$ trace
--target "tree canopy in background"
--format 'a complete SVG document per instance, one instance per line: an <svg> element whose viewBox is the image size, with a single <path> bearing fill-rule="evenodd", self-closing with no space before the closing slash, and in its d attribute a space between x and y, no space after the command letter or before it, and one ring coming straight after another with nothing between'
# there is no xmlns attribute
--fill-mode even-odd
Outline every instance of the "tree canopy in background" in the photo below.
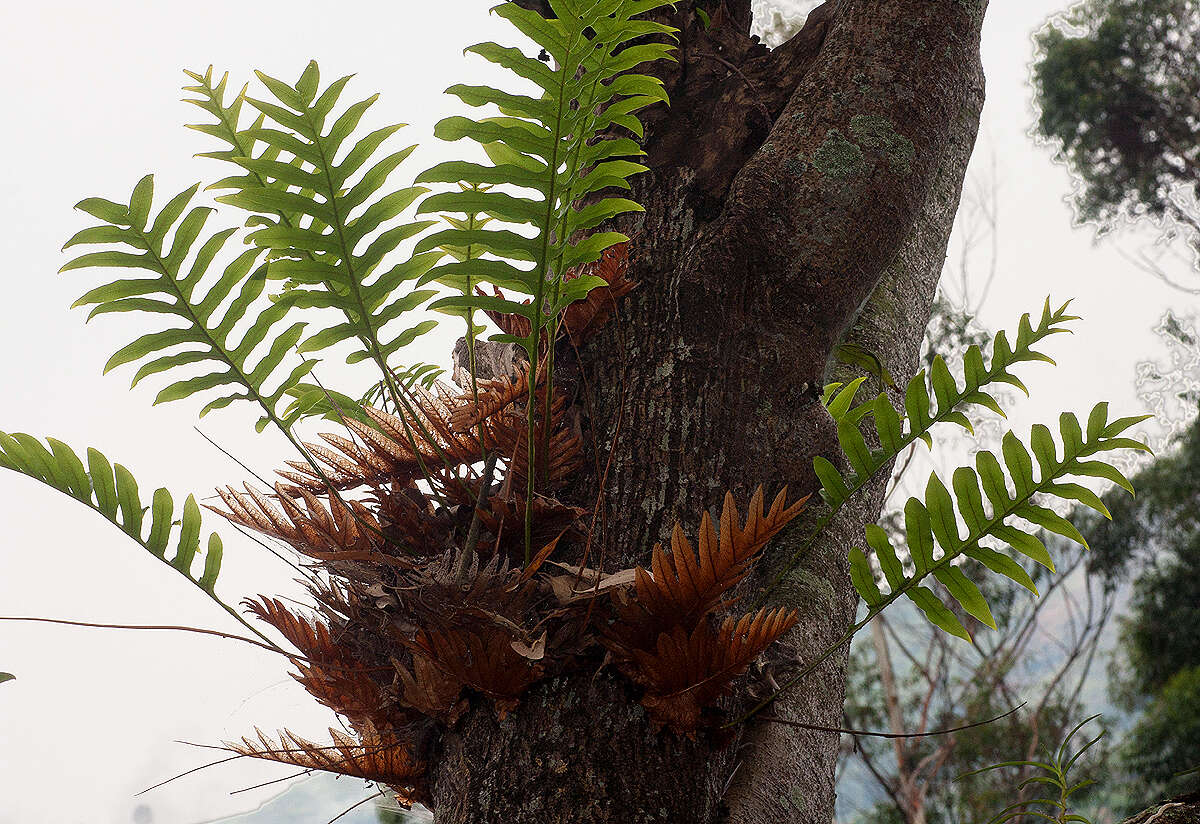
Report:
<svg viewBox="0 0 1200 824"><path fill-rule="evenodd" d="M1164 218L1187 229L1192 245L1200 244L1200 210L1196 209L1200 186L1200 104L1200 3L1196 0L1087 0L1036 36L1039 55L1034 68L1034 89L1041 111L1036 129L1043 137L1059 143L1061 155L1082 184L1075 197L1081 221L1096 221L1104 231L1124 217Z"/></svg>
<svg viewBox="0 0 1200 824"><path fill-rule="evenodd" d="M1036 132L1053 143L1078 182L1075 197L1079 220L1095 222L1102 233L1127 219L1147 218L1158 221L1168 237L1183 234L1195 251L1200 249L1200 7L1198 0L1085 0L1038 33L1033 85L1040 112ZM1194 630L1200 615L1200 424L1193 422L1166 453L1136 476L1137 500L1108 496L1113 520L1091 524L1091 570L1114 588L1132 580L1132 593L1127 614L1120 619L1120 644L1111 670L1113 698L1135 718L1119 747L1125 794L1132 802L1196 787L1198 776L1177 777L1200 762L1200 642ZM1161 276L1163 271L1148 259L1142 266ZM1196 341L1180 337L1190 347ZM1196 398L1179 396L1187 404Z"/></svg>
<svg viewBox="0 0 1200 824"><path fill-rule="evenodd" d="M1200 420L1183 433L1173 451L1161 457L1133 478L1138 492L1136 500L1109 496L1113 520L1092 528L1092 569L1113 582L1135 575L1129 610L1120 620L1120 644L1111 674L1111 688L1118 702L1137 715L1121 746L1121 759L1132 797L1139 800L1199 787L1200 775L1175 776L1200 764L1200 639L1194 630L1200 623L1200 473Z"/></svg>

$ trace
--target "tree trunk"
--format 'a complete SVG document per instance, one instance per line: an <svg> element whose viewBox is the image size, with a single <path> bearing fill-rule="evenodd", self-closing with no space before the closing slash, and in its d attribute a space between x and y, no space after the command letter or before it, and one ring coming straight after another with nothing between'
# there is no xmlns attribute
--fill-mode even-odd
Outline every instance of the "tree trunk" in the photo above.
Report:
<svg viewBox="0 0 1200 824"><path fill-rule="evenodd" d="M620 304L618 316L578 354L562 353L567 380L574 376L595 450L592 476L575 490L579 502L601 502L596 554L607 569L647 562L650 546L667 538L676 519L693 533L701 513L730 489L743 505L754 486L789 487L793 498L816 491L812 457L840 460L832 425L818 398L839 343L848 340L872 350L900 383L912 375L984 100L978 36L987 0L829 0L790 42L771 52L750 37L750 0L723 0L706 31L686 1L664 19L681 29L679 62L662 71L673 104L647 115L647 174L638 179L636 196L647 210L626 230L635 235L632 277L641 285ZM502 722L483 706L472 711L441 741L432 783L437 821L446 823L705 822L825 824L832 818L837 736L761 722L725 735L698 733L694 740L652 730L632 688L607 668L595 673L543 682ZM882 478L850 504L776 596L801 610L801 623L779 647L768 669L780 676L818 655L847 629L857 606L844 561L849 546L880 513ZM773 716L830 726L841 720L846 657L844 648L771 709ZM769 562L777 564L798 547L804 524L776 539Z"/></svg>

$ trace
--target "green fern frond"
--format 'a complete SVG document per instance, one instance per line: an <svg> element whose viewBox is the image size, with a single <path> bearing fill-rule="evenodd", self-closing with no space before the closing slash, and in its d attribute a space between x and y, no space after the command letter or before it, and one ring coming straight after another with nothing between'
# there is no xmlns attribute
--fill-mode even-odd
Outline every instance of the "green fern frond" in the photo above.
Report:
<svg viewBox="0 0 1200 824"><path fill-rule="evenodd" d="M855 406L857 394L867 377L861 377L847 384L833 383L824 387L821 400L836 423L837 438L852 472L844 477L830 461L821 455L813 459L814 471L821 485L820 495L829 507L811 533L818 536L833 520L844 504L918 439L932 447L932 429L941 422L955 423L970 432L974 430L963 409L971 405L982 406L1004 417L1005 413L987 387L998 382L1025 388L1011 368L1023 362L1055 362L1034 347L1049 336L1070 331L1065 325L1079 318L1068 313L1069 301L1053 311L1047 298L1036 328L1027 313L1019 320L1015 343L1010 345L1004 330L996 333L989 364L978 346L972 345L964 356L964 385L960 388L941 357L936 358L928 381L923 369L906 386L903 414L896 411L885 391ZM760 604L782 583L803 558L808 546L807 541L781 568L759 597ZM873 421L879 446L870 448L860 428L868 417Z"/></svg>
<svg viewBox="0 0 1200 824"><path fill-rule="evenodd" d="M1070 775L1079 758L1104 737L1104 729L1072 754L1069 749L1071 742L1084 726L1100 716L1092 715L1078 724L1069 732L1053 754L1047 753L1047 761L1027 760L1011 760L998 763L958 775L955 781L1006 768L1020 768L1024 772L1034 773L1015 788L1018 792L1033 784L1043 785L1058 792L1058 798L1042 798L1023 799L1008 805L987 820L987 824L998 824L1030 817L1061 823L1065 822L1092 823L1086 816L1071 812L1072 795L1096 783L1089 779L1076 781ZM1044 812L1035 808L1036 804L1050 809Z"/></svg>
<svg viewBox="0 0 1200 824"><path fill-rule="evenodd" d="M647 168L629 159L645 154L633 138L614 134L617 127L639 137L643 132L637 111L668 99L661 80L635 71L638 67L670 56L668 44L636 41L675 33L671 27L636 17L672 3L668 0L551 0L552 19L508 1L492 10L546 53L552 65L496 43L482 43L467 50L541 89L537 97L484 86L456 85L447 90L471 107L493 107L500 115L475 120L459 116L441 120L434 134L445 141L469 139L481 144L490 164L453 161L437 165L418 176L417 183L458 184L458 190L437 193L422 201L420 213L451 213L465 216L417 243L417 252L439 249L475 250L430 271L441 282L489 283L516 296L479 295L469 291L437 300L430 308L462 314L469 319L476 308L520 316L530 322L528 337L499 334L492 339L522 344L537 375L544 329L550 342L555 341L560 311L606 281L594 276L565 279L571 269L599 259L605 249L629 239L623 233L594 231L606 220L642 208L630 199L602 195L608 189L630 189L629 178ZM531 381L527 416L528 466L535 466L535 387ZM525 560L531 560L531 511L536 472L526 481ZM546 416L552 395L554 345L548 346ZM495 225L477 225L471 215L485 215Z"/></svg>
<svg viewBox="0 0 1200 824"><path fill-rule="evenodd" d="M314 417L340 423L351 418L373 427L375 422L361 409L365 402L316 384L300 383L288 390L287 394L292 400L285 409L285 415L296 420L302 420Z"/></svg>
<svg viewBox="0 0 1200 824"><path fill-rule="evenodd" d="M285 410L286 417L300 420L315 417L334 422L340 422L352 418L372 427L377 427L377 422L363 411L364 406L384 407L388 392L386 385L380 382L373 385L361 398L357 399L317 384L301 383L288 389L287 394L292 400ZM430 390L446 370L436 365L418 362L409 367L393 371L397 385L410 390L417 385Z"/></svg>
<svg viewBox="0 0 1200 824"><path fill-rule="evenodd" d="M863 550L855 548L850 555L852 581L870 609L868 620L903 595L913 601L937 627L968 640L970 636L956 616L923 582L931 576L940 582L966 612L989 627L996 628L989 606L977 587L955 562L966 557L1038 594L1026 570L1010 556L980 545L985 538L997 539L1016 552L1053 569L1047 550L1036 534L1039 527L1087 546L1085 539L1070 521L1035 501L1040 495L1077 502L1108 516L1106 507L1090 489L1065 479L1082 476L1112 479L1128 490L1132 487L1120 472L1098 456L1119 449L1150 450L1141 442L1120 434L1148 416L1122 418L1109 423L1107 403L1100 403L1091 411L1085 432L1072 412L1060 416L1061 455L1048 427L1034 425L1029 448L1010 432L1004 436L1001 452L1003 462L987 449L977 453L975 468L961 467L953 473L951 492L935 473L931 475L922 500L912 496L904 507L904 536L914 572L905 576L894 545L881 527L867 527L867 539L878 560L890 592L882 594ZM1012 519L1022 519L1036 528L1019 527ZM936 546L942 553L935 558Z"/></svg>
<svg viewBox="0 0 1200 824"><path fill-rule="evenodd" d="M283 368L284 359L302 336L305 323L284 324L292 303L287 297L260 309L257 304L267 282L258 249L243 252L224 268L216 280L202 290L200 286L212 264L236 230L221 230L198 243L212 208L189 206L199 186L194 186L171 198L151 221L154 176L148 175L137 184L127 205L93 197L80 202L76 207L103 221L102 225L84 229L68 240L64 247L98 244L126 247L83 254L64 265L60 271L88 268L114 268L139 271L138 277L118 279L88 291L75 302L74 306L92 306L88 319L101 314L132 311L161 315L177 325L144 335L115 352L105 365L105 372L127 363L142 362L132 381L134 386L146 377L181 367L204 365L211 371L171 383L156 394L155 403L181 399L217 389L220 394L201 409L200 416L238 400L255 401L285 429L290 421L276 418L279 401L315 364L306 360L288 371ZM268 340L268 350L252 363L254 352ZM234 342L234 326L249 325Z"/></svg>
<svg viewBox="0 0 1200 824"><path fill-rule="evenodd" d="M502 114L478 120L452 116L438 123L434 134L447 141L469 138L483 145L491 164L454 161L440 164L418 176L418 183L466 183L471 188L432 195L421 203L422 213L486 214L500 226L467 226L457 223L420 241L419 249L474 247L474 257L445 263L434 270L438 279L470 278L530 297L529 302L468 294L440 299L436 308L481 308L525 316L534 328L529 339L517 341L534 353L541 329L553 323L559 311L600 283L592 278L562 279L569 269L598 259L603 250L628 238L613 232L591 233L603 220L642 208L624 197L587 197L611 188L629 189L628 179L646 168L628 159L644 154L631 137L598 138L616 125L638 136L643 132L636 111L667 99L660 80L634 71L638 66L670 56L671 47L662 43L627 44L634 39L673 33L669 26L633 18L669 3L664 0L554 0L552 19L508 2L492 10L551 55L553 67L523 54L519 49L484 42L467 50L539 87L540 97L505 92L489 87L455 85L447 91L471 107L494 105ZM509 184L525 191L521 196L489 188L492 184ZM528 269L514 264L533 263Z"/></svg>
<svg viewBox="0 0 1200 824"><path fill-rule="evenodd" d="M396 352L437 325L431 319L399 329L392 324L436 294L433 290L409 289L443 256L437 251L416 254L385 268L402 243L419 235L432 221L402 222L397 219L428 189L412 187L383 192L387 179L413 151L413 145L379 157L383 144L402 127L398 125L385 126L351 142L359 123L379 95L350 104L333 116L349 77L338 78L321 90L318 65L312 61L294 86L259 72L258 76L274 100L243 98L263 116L256 125L240 132L224 130L223 138L233 147L220 155L244 168L247 174L218 181L213 188L234 190L216 199L261 216L249 239L270 254L269 278L287 280L286 294L297 308L339 309L346 321L311 333L299 346L301 352L315 352L346 341L358 342L347 362L371 359L387 374L387 362ZM255 158L251 147L260 143L267 148ZM209 112L225 111L214 101ZM210 81L198 88L208 93ZM265 127L272 120L279 128Z"/></svg>
<svg viewBox="0 0 1200 824"><path fill-rule="evenodd" d="M405 387L411 389L418 386L428 389L432 389L440 377L447 371L435 364L418 362L396 371L397 380Z"/></svg>
<svg viewBox="0 0 1200 824"><path fill-rule="evenodd" d="M77 500L100 514L158 559L184 576L243 625L263 637L231 607L216 596L215 589L223 558L223 544L216 533L209 534L199 575L193 570L200 553L202 522L200 507L190 494L177 517L172 494L163 487L154 491L149 508L141 502L137 481L122 464L112 464L100 451L88 448L85 461L66 444L53 438L45 438L45 444L28 434L0 432L0 467L31 477Z"/></svg>
<svg viewBox="0 0 1200 824"><path fill-rule="evenodd" d="M908 384L905 390L903 416L896 411L885 392L854 407L856 393L866 378L860 378L846 385L832 384L825 388L825 403L830 414L837 423L837 437L853 473L843 478L828 460L818 457L813 465L823 486L821 494L829 506L838 507L892 460L918 439L932 447L931 429L939 423L953 423L973 434L973 426L963 410L970 405L982 406L1002 416L1006 414L987 387L996 383L1006 383L1027 392L1023 383L1011 370L1015 365L1028 362L1054 363L1053 359L1033 347L1051 335L1070 331L1064 325L1079 318L1067 313L1070 301L1053 311L1047 298L1037 327L1032 326L1029 313L1021 316L1014 344L1009 344L1005 331L998 332L993 340L991 360L987 363L979 347L973 344L964 355L964 385L960 388L941 356L935 357L929 376L922 369ZM859 427L868 416L873 420L880 447L869 449Z"/></svg>

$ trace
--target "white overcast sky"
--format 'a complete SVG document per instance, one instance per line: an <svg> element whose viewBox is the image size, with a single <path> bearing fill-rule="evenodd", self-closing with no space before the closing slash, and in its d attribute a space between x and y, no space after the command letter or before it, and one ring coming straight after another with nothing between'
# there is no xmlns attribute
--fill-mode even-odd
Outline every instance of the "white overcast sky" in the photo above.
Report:
<svg viewBox="0 0 1200 824"><path fill-rule="evenodd" d="M407 138L428 144L408 167L413 173L447 150L432 143L431 125L451 108L441 89L486 73L460 52L469 43L505 36L483 0L446 3L282 2L188 4L118 0L103 4L49 1L6 5L0 36L0 76L7 77L0 148L7 169L0 190L0 349L1 429L55 436L81 449L91 444L132 469L146 494L156 486L205 495L220 482L240 482L243 473L192 432L197 405L186 401L152 409L153 387L127 392L130 370L100 376L107 356L150 326L128 317L102 318L85 327L81 310L67 310L72 300L97 281L88 272L59 275L62 242L90 220L70 207L85 195L123 199L142 174L155 171L163 195L223 172L216 163L191 156L213 146L204 136L180 127L201 113L179 102L184 67L202 71L210 63L243 79L256 67L290 80L315 56L327 78L355 72L354 92L383 92L373 123L408 121ZM175 743L176 739L210 743L251 730L285 725L318 737L328 720L286 676L280 660L239 645L196 636L0 624L0 668L19 677L0 688L0 824L128 824L138 789L207 760L209 754ZM1078 334L1055 338L1050 348L1061 366L1028 370L1033 399L1012 416L1017 430L1106 398L1123 414L1137 409L1132 376L1137 361L1166 354L1150 330L1168 305L1192 302L1133 269L1116 251L1143 242L1130 236L1095 246L1090 230L1072 230L1064 195L1071 181L1026 135L1033 118L1027 84L1031 31L1060 6L1046 0L992 2L983 36L988 95L975 174L986 174L993 157L1000 184L998 279L981 314L985 326L1013 326L1020 312L1038 308L1044 296L1077 297ZM128 623L194 624L237 629L198 592L80 505L27 479L3 472L0 488L0 613ZM145 796L158 824L190 824L251 807L264 796L228 796L226 791L283 773L238 765L206 771ZM234 532L227 534L222 591L229 599L258 592L294 591L288 571ZM264 474L287 456L281 438L251 432L252 412L214 413L201 427ZM408 357L442 362L454 329Z"/></svg>

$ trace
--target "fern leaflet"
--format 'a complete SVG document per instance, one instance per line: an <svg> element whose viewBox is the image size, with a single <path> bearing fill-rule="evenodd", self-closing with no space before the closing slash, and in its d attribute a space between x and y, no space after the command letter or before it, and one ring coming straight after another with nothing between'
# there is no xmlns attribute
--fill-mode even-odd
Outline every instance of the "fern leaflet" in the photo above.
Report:
<svg viewBox="0 0 1200 824"><path fill-rule="evenodd" d="M279 400L315 365L308 360L285 373L282 362L303 335L304 322L282 325L293 302L285 297L257 312L255 305L266 284L260 251L251 249L237 256L201 295L199 287L213 261L237 230L227 229L211 235L195 248L212 208L189 205L199 186L194 186L173 197L150 223L153 175L146 176L135 186L128 205L94 197L81 201L76 207L103 221L102 225L81 230L63 248L86 244L114 244L134 249L90 252L69 261L60 271L105 267L146 271L148 276L119 279L90 290L77 300L74 306L92 306L88 320L100 314L135 311L163 315L182 325L144 335L114 353L105 366L105 372L127 363L142 361L133 379L134 386L146 377L180 367L207 363L211 371L169 384L156 395L155 403L181 399L214 389L223 392L204 406L200 416L238 400L254 400L285 430L292 421L277 416ZM250 324L236 343L231 339L234 327L248 320ZM252 353L268 339L269 349L252 365ZM271 391L264 387L273 381L277 386Z"/></svg>
<svg viewBox="0 0 1200 824"><path fill-rule="evenodd" d="M906 576L892 542L879 526L867 526L867 539L878 560L890 593L882 595L864 552L856 547L850 554L852 582L869 607L868 621L901 596L909 597L937 627L969 641L970 635L955 615L923 582L931 576L939 581L968 614L992 628L996 626L989 607L980 592L955 562L964 556L1038 594L1026 570L1009 556L981 545L983 538L996 538L1015 551L1053 570L1053 563L1035 531L1015 525L1010 519L1018 518L1087 546L1084 538L1070 522L1051 509L1034 502L1037 495L1075 501L1108 516L1108 511L1097 495L1080 484L1064 480L1074 475L1110 479L1131 490L1130 484L1116 468L1096 457L1117 449L1149 450L1143 443L1120 434L1147 416L1107 420L1107 403L1098 404L1092 409L1085 434L1074 414L1065 412L1060 418L1061 458L1049 428L1035 424L1030 441L1032 452L1011 432L1004 436L1001 451L1004 465L990 450L977 452L975 469L960 466L952 475L953 494L935 474L931 474L922 500L912 496L904 508L905 536L914 572ZM961 535L956 509L968 534ZM935 547L940 547L941 555L935 559Z"/></svg>
<svg viewBox="0 0 1200 824"><path fill-rule="evenodd" d="M184 576L243 625L265 641L269 641L215 594L215 588L223 558L223 545L217 533L209 533L202 569L198 576L192 571L199 553L202 524L200 508L193 496L189 495L178 518L173 497L165 487L154 491L149 508L142 504L136 479L123 465L112 463L96 449L87 449L86 462L66 444L53 438L45 438L46 444L27 434L0 432L0 467L31 477L77 500L100 514L157 558Z"/></svg>
<svg viewBox="0 0 1200 824"><path fill-rule="evenodd" d="M385 332L385 328L435 295L433 290L409 290L405 287L423 276L442 257L439 251L419 253L384 268L401 244L432 225L432 221L396 222L426 189L412 186L381 194L386 181L416 147L410 146L377 158L381 146L402 127L398 124L375 129L351 144L347 142L378 95L351 104L327 124L350 77L339 78L321 90L318 65L311 61L294 86L258 72L259 78L275 100L244 99L280 129L261 124L225 137L243 152L248 140L269 147L259 156L228 156L248 173L219 181L214 187L234 190L216 199L263 216L263 224L249 235L252 242L270 253L269 277L287 280L286 294L298 308L330 308L342 311L346 322L315 331L299 345L302 352L315 352L346 341L359 342L347 362L372 359L390 382L389 357L437 325L430 319L399 330Z"/></svg>

